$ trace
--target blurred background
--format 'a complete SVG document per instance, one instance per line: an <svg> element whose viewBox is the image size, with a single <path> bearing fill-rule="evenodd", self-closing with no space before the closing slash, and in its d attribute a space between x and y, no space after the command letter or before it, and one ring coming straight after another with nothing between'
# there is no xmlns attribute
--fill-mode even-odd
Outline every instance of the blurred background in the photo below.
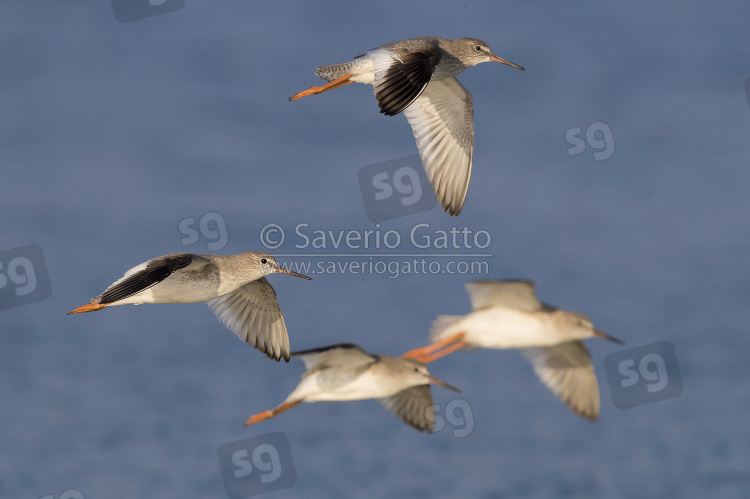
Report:
<svg viewBox="0 0 750 499"><path fill-rule="evenodd" d="M219 446L281 431L287 442L285 488L268 491L267 497L740 497L750 489L749 277L750 149L750 37L747 2L638 4L414 1L345 2L274 2L169 0L150 11L147 3L115 1L120 14L143 18L119 22L112 3L42 1L0 3L0 214L0 497L226 497ZM457 353L429 365L433 374L464 390L460 395L435 387L432 392L445 418L443 429L431 435L416 432L374 401L306 404L248 429L241 425L249 415L277 406L298 383L302 362L273 363L219 324L205 304L115 307L93 314L66 316L139 262L175 251L228 254L266 249L260 234L271 223L286 231L285 243L272 251L284 263L366 261L372 251L342 247L300 248L299 225L312 240L314 231L397 231L402 244L372 261L401 261L403 252L446 264L445 253L474 254L474 248L413 248L408 235L420 223L426 231L484 231L491 236L480 257L460 256L455 260L486 262L486 272L409 274L311 272L312 281L272 275L294 351L348 340L372 352L398 355L425 343L434 317L471 311L464 283L483 278L533 278L541 301L588 314L598 328L627 342L623 347L599 340L587 341L600 384L601 416L596 424L580 419L543 386L518 351ZM356 85L289 103L288 96L321 82L313 75L317 66L342 62L386 42L427 36L483 38L497 54L526 68L525 73L497 64L481 64L458 77L474 97L476 134L472 183L461 216L451 219L437 207L374 224L367 215L357 176L361 168L417 154L406 119L380 115L370 86ZM645 391L636 407L618 409L611 400L606 355L633 356L659 341L673 345L675 358L638 374L671 383L671 399Z"/></svg>

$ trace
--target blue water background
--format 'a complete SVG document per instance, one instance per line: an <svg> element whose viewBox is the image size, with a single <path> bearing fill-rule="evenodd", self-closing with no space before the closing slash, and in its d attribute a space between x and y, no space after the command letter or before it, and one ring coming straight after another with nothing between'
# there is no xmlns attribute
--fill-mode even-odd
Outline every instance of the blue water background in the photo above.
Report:
<svg viewBox="0 0 750 499"><path fill-rule="evenodd" d="M34 243L44 251L53 294L45 301L0 311L0 498L39 497L75 488L87 497L225 497L216 452L221 444L277 430L288 435L297 474L296 485L265 497L743 497L750 488L750 337L748 333L750 289L750 112L743 84L750 75L750 5L744 2L575 3L406 1L352 2L265 2L188 0L182 10L130 23L116 22L109 2L40 1L0 3L0 251ZM423 35L482 38L498 54L527 68L525 72L485 63L459 76L474 97L476 136L473 177L464 211L454 220L437 209L380 224L407 237L415 224L490 232L489 275L314 275L311 282L280 275L269 277L278 294L295 350L350 340L373 352L397 354L425 343L430 322L438 315L470 311L463 285L474 278L530 277L544 301L588 314L599 328L628 342L625 348L598 340L587 341L599 379L603 410L597 424L581 420L544 388L519 353L490 351L453 355L430 366L434 374L463 389L476 426L472 435L458 440L448 429L429 436L412 430L373 401L307 404L248 430L241 425L247 416L278 405L294 387L304 369L300 361L275 364L237 340L202 304L116 307L94 314L65 316L137 263L173 251L207 252L205 241L182 247L179 220L215 211L225 217L229 239L223 255L263 248L258 235L271 222L288 231L283 253L300 253L293 236L298 223L321 230L370 230L356 178L360 167L416 153L406 119L379 116L371 87L356 85L289 104L287 96L316 84L315 66L341 62L386 42ZM674 344L684 387L681 396L622 411L612 405L602 363L608 352L660 341ZM601 120L611 128L617 151L607 160L595 161L591 150L569 157L565 131ZM435 401L445 404L457 395L435 387Z"/></svg>

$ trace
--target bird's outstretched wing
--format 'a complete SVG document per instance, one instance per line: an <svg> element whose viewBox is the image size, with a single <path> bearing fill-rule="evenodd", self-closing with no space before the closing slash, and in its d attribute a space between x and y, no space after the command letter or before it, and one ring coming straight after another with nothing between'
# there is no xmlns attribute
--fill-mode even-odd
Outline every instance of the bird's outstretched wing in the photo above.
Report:
<svg viewBox="0 0 750 499"><path fill-rule="evenodd" d="M429 385L420 385L408 388L390 397L379 400L385 407L392 411L402 420L407 424L420 431L426 430L430 434L434 429L436 419L435 414L435 409Z"/></svg>
<svg viewBox="0 0 750 499"><path fill-rule="evenodd" d="M444 211L448 210L451 216L459 215L465 200L471 175L474 137L473 114L473 101L470 93L453 77L429 82L424 90L404 112L414 134L424 168Z"/></svg>
<svg viewBox="0 0 750 499"><path fill-rule="evenodd" d="M161 282L178 270L193 265L197 268L211 263L197 254L185 253L176 253L152 259L128 270L124 276L111 285L98 297L94 298L99 304L111 304L139 293Z"/></svg>
<svg viewBox="0 0 750 499"><path fill-rule="evenodd" d="M374 65L374 91L381 113L391 116L401 113L420 96L429 82L441 57L439 51L435 46L419 51L398 54L389 50L377 49L368 53Z"/></svg>
<svg viewBox="0 0 750 499"><path fill-rule="evenodd" d="M330 367L354 369L367 367L377 361L377 358L365 351L357 345L352 343L339 343L318 348L292 352L292 356L300 358L304 362L308 371L302 375L307 376L315 371Z"/></svg>
<svg viewBox="0 0 750 499"><path fill-rule="evenodd" d="M527 280L492 280L488 279L474 281L466 284L466 288L469 293L473 309L478 310L495 306L514 308L528 312L533 312L542 309L542 305L536 297L534 282Z"/></svg>
<svg viewBox="0 0 750 499"><path fill-rule="evenodd" d="M272 359L278 361L282 356L287 363L290 358L290 349L287 329L274 291L270 283L264 277L246 284L234 291L208 302L210 308L224 325L238 335L241 339Z"/></svg>
<svg viewBox="0 0 750 499"><path fill-rule="evenodd" d="M594 420L598 419L600 404L600 400L596 376L590 360L590 354L581 340L574 340L550 347L543 347L527 348L522 350L523 355L531 362L535 372L544 384L569 406L572 410L585 419Z"/></svg>

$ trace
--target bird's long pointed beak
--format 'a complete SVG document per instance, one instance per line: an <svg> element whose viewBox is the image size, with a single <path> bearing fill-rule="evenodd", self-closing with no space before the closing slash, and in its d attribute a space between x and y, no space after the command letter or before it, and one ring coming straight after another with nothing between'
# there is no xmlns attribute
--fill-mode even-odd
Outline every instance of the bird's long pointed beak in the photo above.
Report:
<svg viewBox="0 0 750 499"><path fill-rule="evenodd" d="M611 341L620 345L624 345L623 341L619 339L609 335L599 330L594 329L594 336L602 338Z"/></svg>
<svg viewBox="0 0 750 499"><path fill-rule="evenodd" d="M440 379L430 375L428 378L431 383L441 386L445 388L456 392L461 393L461 390L441 380Z"/></svg>
<svg viewBox="0 0 750 499"><path fill-rule="evenodd" d="M276 265L274 268L275 271L279 273L283 273L309 280L311 280L311 278L307 276L301 274L290 270L280 266Z"/></svg>
<svg viewBox="0 0 750 499"><path fill-rule="evenodd" d="M492 61L497 62L511 66L520 70L525 71L525 69L521 66L502 58L494 54L491 54L490 59Z"/></svg>

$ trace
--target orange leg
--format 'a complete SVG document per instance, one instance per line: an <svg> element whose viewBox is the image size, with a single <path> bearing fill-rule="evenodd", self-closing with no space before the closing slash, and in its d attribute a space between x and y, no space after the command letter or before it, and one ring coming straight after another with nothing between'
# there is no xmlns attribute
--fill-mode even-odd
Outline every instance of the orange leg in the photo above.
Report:
<svg viewBox="0 0 750 499"><path fill-rule="evenodd" d="M96 311L104 308L108 306L107 304L90 303L79 307L75 309L68 313L68 315L78 313L83 313Z"/></svg>
<svg viewBox="0 0 750 499"><path fill-rule="evenodd" d="M302 97L321 93L330 90L344 86L353 82L348 79L355 75L351 73L347 73L347 74L324 85L312 87L298 93L288 98L292 101Z"/></svg>
<svg viewBox="0 0 750 499"><path fill-rule="evenodd" d="M468 345L469 344L461 339L453 344L431 355L426 354L421 356L416 357L416 360L426 364L445 356L458 350Z"/></svg>
<svg viewBox="0 0 750 499"><path fill-rule="evenodd" d="M403 358L416 358L425 356L456 341L463 339L466 333L460 332L425 347L413 349L402 355Z"/></svg>
<svg viewBox="0 0 750 499"><path fill-rule="evenodd" d="M255 423L269 419L274 417L280 413L289 409L297 405L303 401L300 400L296 400L298 401L286 402L272 410L267 410L249 417L244 424L245 427Z"/></svg>

